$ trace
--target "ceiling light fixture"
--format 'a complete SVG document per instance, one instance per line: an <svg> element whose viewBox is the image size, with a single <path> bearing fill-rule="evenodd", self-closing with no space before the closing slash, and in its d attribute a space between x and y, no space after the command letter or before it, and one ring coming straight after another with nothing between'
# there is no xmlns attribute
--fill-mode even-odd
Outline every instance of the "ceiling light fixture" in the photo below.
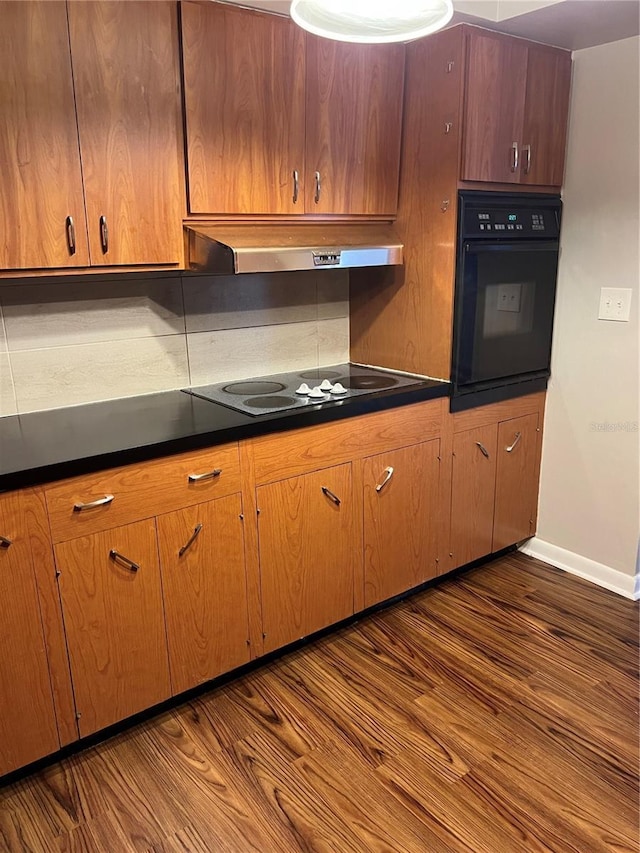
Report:
<svg viewBox="0 0 640 853"><path fill-rule="evenodd" d="M341 41L360 43L406 42L425 36L445 26L450 20L453 14L452 0L292 0L290 14L294 21L304 29L319 36Z"/></svg>

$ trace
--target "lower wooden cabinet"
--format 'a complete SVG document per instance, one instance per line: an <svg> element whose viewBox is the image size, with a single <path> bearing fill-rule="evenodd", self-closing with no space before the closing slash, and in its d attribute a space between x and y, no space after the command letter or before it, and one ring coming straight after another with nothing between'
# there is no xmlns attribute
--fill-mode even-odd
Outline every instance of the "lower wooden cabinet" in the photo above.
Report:
<svg viewBox="0 0 640 853"><path fill-rule="evenodd" d="M46 650L25 508L26 497L21 491L0 496L0 776L27 764L59 749L59 743Z"/></svg>
<svg viewBox="0 0 640 853"><path fill-rule="evenodd" d="M545 394L537 394L455 415L454 419L460 426L473 428L454 430L451 482L451 507L449 569L460 566L522 541L535 533L541 449L541 427Z"/></svg>
<svg viewBox="0 0 640 853"><path fill-rule="evenodd" d="M175 695L249 662L248 616L241 495L233 495L159 516L157 520L172 690Z"/></svg>
<svg viewBox="0 0 640 853"><path fill-rule="evenodd" d="M436 550L438 486L440 443L438 439L366 458L363 463L364 501L364 599L367 607L406 591L437 575Z"/></svg>
<svg viewBox="0 0 640 853"><path fill-rule="evenodd" d="M167 699L171 693L155 520L149 519L57 544L55 553L76 705L80 736L86 736Z"/></svg>
<svg viewBox="0 0 640 853"><path fill-rule="evenodd" d="M259 547L264 643L264 653L271 651L347 617L354 612L354 578L355 562L358 558L358 543L354 541L355 521L351 464L344 464L262 486L257 489Z"/></svg>

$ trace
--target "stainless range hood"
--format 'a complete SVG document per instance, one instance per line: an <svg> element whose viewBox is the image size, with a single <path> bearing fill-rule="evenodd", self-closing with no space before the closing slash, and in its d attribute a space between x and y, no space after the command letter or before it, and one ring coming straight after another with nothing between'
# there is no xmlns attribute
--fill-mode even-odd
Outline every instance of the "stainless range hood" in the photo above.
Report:
<svg viewBox="0 0 640 853"><path fill-rule="evenodd" d="M361 267L403 264L403 245L386 224L332 223L325 225L225 225L189 223L184 225L187 237L188 267L191 271L215 274L226 274Z"/></svg>

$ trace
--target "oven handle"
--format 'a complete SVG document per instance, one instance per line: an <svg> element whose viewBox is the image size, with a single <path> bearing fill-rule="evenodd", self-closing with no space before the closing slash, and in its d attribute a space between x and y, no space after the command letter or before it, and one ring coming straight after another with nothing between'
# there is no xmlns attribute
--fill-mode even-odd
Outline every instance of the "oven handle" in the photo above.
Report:
<svg viewBox="0 0 640 853"><path fill-rule="evenodd" d="M464 250L468 253L493 252L558 252L560 244L556 241L538 242L500 242L474 241L474 242L464 242Z"/></svg>

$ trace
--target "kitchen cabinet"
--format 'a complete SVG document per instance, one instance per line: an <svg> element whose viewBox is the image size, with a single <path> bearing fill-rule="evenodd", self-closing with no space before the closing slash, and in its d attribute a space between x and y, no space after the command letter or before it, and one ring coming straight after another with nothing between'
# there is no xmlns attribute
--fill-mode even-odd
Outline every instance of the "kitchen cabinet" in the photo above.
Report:
<svg viewBox="0 0 640 853"><path fill-rule="evenodd" d="M27 496L19 491L0 496L0 776L55 751L60 748L50 679L49 668L29 534Z"/></svg>
<svg viewBox="0 0 640 853"><path fill-rule="evenodd" d="M553 186L562 186L571 70L571 55L567 52L471 27L467 34L467 57L461 180L487 182Z"/></svg>
<svg viewBox="0 0 640 853"><path fill-rule="evenodd" d="M149 519L60 543L54 546L80 734L86 736L167 699L171 694L155 521Z"/></svg>
<svg viewBox="0 0 640 853"><path fill-rule="evenodd" d="M365 606L370 606L417 586L438 574L436 556L437 516L440 441L433 440L369 457L363 461L364 511L364 558Z"/></svg>
<svg viewBox="0 0 640 853"><path fill-rule="evenodd" d="M0 152L6 165L2 175L3 240L0 249L0 268L7 270L84 267L93 266L180 265L183 257L182 219L185 211L182 166L182 130L178 62L177 11L173 3L130 0L75 1L68 3L54 2L2 3L2 33L0 37L0 76L8 93L8 119L0 130Z"/></svg>
<svg viewBox="0 0 640 853"><path fill-rule="evenodd" d="M248 618L244 549L242 503L240 493L159 516L157 520L172 691L178 694L242 665L249 661Z"/></svg>
<svg viewBox="0 0 640 853"><path fill-rule="evenodd" d="M357 558L357 544L354 540L354 503L351 464L344 464L262 486L257 489L258 521L264 648L265 653L288 644L345 618L354 612L354 562Z"/></svg>
<svg viewBox="0 0 640 853"><path fill-rule="evenodd" d="M454 432L452 446L450 548L448 570L460 566L520 542L535 534L541 451L541 426L544 408L544 392L470 410L453 415Z"/></svg>
<svg viewBox="0 0 640 853"><path fill-rule="evenodd" d="M213 2L184 2L181 7L187 146L189 212L193 214L341 214L394 215L397 205L404 67L404 46L351 45L320 39L305 33L288 18Z"/></svg>

